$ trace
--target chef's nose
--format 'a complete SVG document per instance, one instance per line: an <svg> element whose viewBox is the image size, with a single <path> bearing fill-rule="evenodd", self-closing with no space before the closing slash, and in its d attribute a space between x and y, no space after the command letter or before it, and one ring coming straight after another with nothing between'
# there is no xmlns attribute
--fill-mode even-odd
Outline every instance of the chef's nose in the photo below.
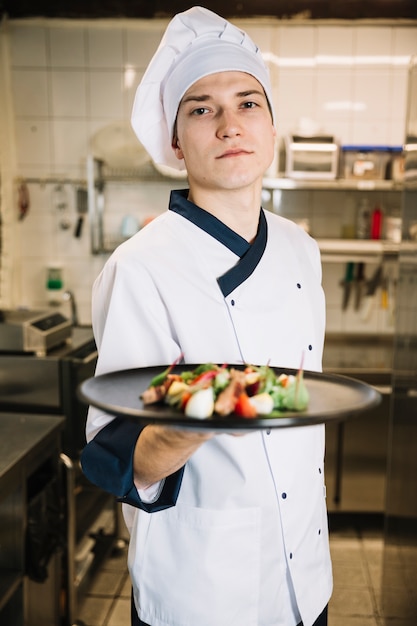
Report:
<svg viewBox="0 0 417 626"><path fill-rule="evenodd" d="M224 138L237 136L241 134L241 128L237 113L234 112L228 109L224 109L219 113L217 134L220 138Z"/></svg>

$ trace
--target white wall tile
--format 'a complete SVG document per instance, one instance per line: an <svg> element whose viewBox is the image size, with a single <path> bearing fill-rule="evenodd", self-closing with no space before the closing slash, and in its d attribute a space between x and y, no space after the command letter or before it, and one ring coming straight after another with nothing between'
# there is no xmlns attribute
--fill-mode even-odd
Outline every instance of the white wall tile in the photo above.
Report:
<svg viewBox="0 0 417 626"><path fill-rule="evenodd" d="M354 73L353 82L353 97L358 107L352 116L352 142L362 144L368 143L381 145L389 143L390 137L390 118L392 109L391 100L392 91L391 84L391 72L387 70L358 68Z"/></svg>
<svg viewBox="0 0 417 626"><path fill-rule="evenodd" d="M126 56L125 63L131 66L145 69L155 52L159 44L167 22L154 21L147 24L146 27L126 28Z"/></svg>
<svg viewBox="0 0 417 626"><path fill-rule="evenodd" d="M276 42L276 52L284 64L300 63L305 60L312 64L314 63L314 57L316 53L316 28L313 26L289 26L281 31L280 36Z"/></svg>
<svg viewBox="0 0 417 626"><path fill-rule="evenodd" d="M48 100L48 78L46 70L40 69L22 70L24 69L15 69L12 74L12 92L15 114L17 117L22 116L32 116L30 117L42 116L47 117L49 113Z"/></svg>
<svg viewBox="0 0 417 626"><path fill-rule="evenodd" d="M15 124L17 157L19 167L23 168L29 165L49 165L52 163L50 122L39 120L16 120Z"/></svg>
<svg viewBox="0 0 417 626"><path fill-rule="evenodd" d="M351 140L352 144L359 145L388 145L390 138L390 122L388 118L383 119L373 118L365 120L354 118L352 124Z"/></svg>
<svg viewBox="0 0 417 626"><path fill-rule="evenodd" d="M391 63L392 37L393 35L391 27L375 26L359 26L356 31L354 54L357 58L356 63L366 67L389 67Z"/></svg>
<svg viewBox="0 0 417 626"><path fill-rule="evenodd" d="M365 119L371 119L375 116L382 118L387 118L391 113L391 72L388 70L374 69L358 69L354 72L353 79L353 96L356 102L364 105L364 110L359 109L354 116L360 120Z"/></svg>
<svg viewBox="0 0 417 626"><path fill-rule="evenodd" d="M342 333L342 312L340 307L336 307L326 306L326 334L337 333Z"/></svg>
<svg viewBox="0 0 417 626"><path fill-rule="evenodd" d="M405 142L406 128L407 98L408 77L407 70L403 68L398 68L392 71L391 82L391 112L389 126L389 141L390 145L400 145Z"/></svg>
<svg viewBox="0 0 417 626"><path fill-rule="evenodd" d="M53 70L51 74L52 108L52 115L55 117L85 117L87 114L87 105L86 96L87 92L86 83L86 72L83 70Z"/></svg>
<svg viewBox="0 0 417 626"><path fill-rule="evenodd" d="M351 200L348 195L339 193L334 191L313 191L311 197L311 206L312 234L318 238L337 238L341 236L342 228L346 207L351 205Z"/></svg>
<svg viewBox="0 0 417 626"><path fill-rule="evenodd" d="M89 68L122 68L124 60L123 49L123 33L122 29L113 27L107 28L89 28L87 31L87 55Z"/></svg>
<svg viewBox="0 0 417 626"><path fill-rule="evenodd" d="M36 202L31 193L31 208L25 219L22 223L21 231L22 239L22 255L23 259L37 257L50 256L55 254L56 246L56 229L52 219L52 215L36 214Z"/></svg>
<svg viewBox="0 0 417 626"><path fill-rule="evenodd" d="M83 67L86 65L85 42L85 28L76 25L65 27L50 27L49 31L50 47L50 63L52 67Z"/></svg>
<svg viewBox="0 0 417 626"><path fill-rule="evenodd" d="M348 133L352 117L354 114L356 104L353 98L353 73L351 69L343 68L319 68L316 73L316 85L315 89L316 101L316 118L324 130L329 133L344 138ZM340 132L335 132L337 127Z"/></svg>
<svg viewBox="0 0 417 626"><path fill-rule="evenodd" d="M311 195L309 191L305 190L297 190L293 191L281 190L274 191L274 196L272 206L274 212L285 217L295 216L310 217L307 215L310 205L310 199Z"/></svg>
<svg viewBox="0 0 417 626"><path fill-rule="evenodd" d="M346 118L340 119L335 119L328 121L325 126L328 131L334 136L336 141L341 145L346 145L352 143L352 121L351 116L346 116Z"/></svg>
<svg viewBox="0 0 417 626"><path fill-rule="evenodd" d="M328 307L338 308L341 309L342 295L342 290L340 283L344 277L344 268L343 264L337 263L323 263L322 281L323 289L325 290L326 298L326 303Z"/></svg>
<svg viewBox="0 0 417 626"><path fill-rule="evenodd" d="M340 67L341 63L345 65L351 62L354 49L354 35L355 29L351 26L332 26L322 25L317 27L317 34L316 53L319 61L327 66L332 66L336 65Z"/></svg>
<svg viewBox="0 0 417 626"><path fill-rule="evenodd" d="M133 108L134 99L135 97L137 88L143 76L143 72L140 70L136 70L134 80L131 84L129 83L128 85L124 84L123 89L123 98L124 116L126 119L130 119Z"/></svg>
<svg viewBox="0 0 417 626"><path fill-rule="evenodd" d="M47 50L47 40L46 29L44 26L30 25L19 25L18 22L13 22L11 29L10 48L11 46L11 63L13 67L45 67L47 63L46 48Z"/></svg>
<svg viewBox="0 0 417 626"><path fill-rule="evenodd" d="M392 49L392 53L394 57L399 57L408 56L417 55L417 27L412 27L398 26L393 28Z"/></svg>
<svg viewBox="0 0 417 626"><path fill-rule="evenodd" d="M93 118L107 118L115 120L120 120L123 116L123 98L122 71L91 71L89 74L89 106L90 104L89 116Z"/></svg>
<svg viewBox="0 0 417 626"><path fill-rule="evenodd" d="M279 85L278 98L276 104L278 123L278 132L279 136L283 136L288 132L293 132L297 129L300 118L308 117L314 120L317 113L315 105L315 81L311 71L296 69L282 69L279 73Z"/></svg>
<svg viewBox="0 0 417 626"><path fill-rule="evenodd" d="M58 172L63 168L70 166L81 166L85 159L87 152L88 139L87 136L87 123L82 120L55 120L52 125L53 138L54 160L55 165Z"/></svg>
<svg viewBox="0 0 417 626"><path fill-rule="evenodd" d="M46 291L45 287L46 277L46 267L45 258L37 255L32 257L27 257L22 265L21 280L22 285L21 292L22 296L18 304L20 306L25 306L35 308L40 307L44 307L46 303Z"/></svg>

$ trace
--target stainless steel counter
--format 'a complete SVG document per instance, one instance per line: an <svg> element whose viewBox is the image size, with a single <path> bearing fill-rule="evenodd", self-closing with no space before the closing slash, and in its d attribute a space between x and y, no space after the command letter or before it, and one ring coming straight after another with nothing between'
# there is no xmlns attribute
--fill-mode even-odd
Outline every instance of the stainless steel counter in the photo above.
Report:
<svg viewBox="0 0 417 626"><path fill-rule="evenodd" d="M328 373L340 374L353 377L376 386L389 386L391 382L393 359L393 344L394 340L392 336L328 335L325 340L323 359L323 370Z"/></svg>
<svg viewBox="0 0 417 626"><path fill-rule="evenodd" d="M27 623L57 624L59 620L61 561L58 534L60 537L60 484L59 473L60 436L65 420L56 416L0 413L0 623L4 626L23 626ZM42 582L35 580L35 571L45 577ZM51 510L51 497L53 501L54 516L46 514Z"/></svg>
<svg viewBox="0 0 417 626"><path fill-rule="evenodd" d="M382 393L382 401L380 405L348 421L326 426L326 465L327 503L329 512L360 513L383 513L385 509L385 496L387 472L390 402L391 398L393 351L393 337L333 335L326 337L323 359L324 372L338 374L358 379L374 386Z"/></svg>
<svg viewBox="0 0 417 626"><path fill-rule="evenodd" d="M0 353L0 409L5 410L19 410L32 412L36 409L39 413L60 412L61 404L61 381L62 367L68 359L77 359L79 351L85 346L92 350L88 345L93 344L93 333L90 327L80 328L72 328L72 334L70 340L52 349L45 356L40 356L30 353Z"/></svg>
<svg viewBox="0 0 417 626"><path fill-rule="evenodd" d="M14 418L18 424L20 413L29 413L34 415L51 415L51 420L60 415L65 418L61 441L61 455L65 509L66 539L62 563L66 574L61 597L61 608L65 611L67 623L73 624L76 618L79 601L88 588L94 571L112 547L117 537L117 511L114 497L91 484L82 474L79 462L80 453L85 445L85 426L88 407L78 399L76 392L78 385L87 378L93 376L97 359L97 352L91 327L74 327L71 339L41 355L25 352L0 354L0 411L13 413ZM18 437L19 430L17 423L16 431ZM104 515L108 510L110 515Z"/></svg>
<svg viewBox="0 0 417 626"><path fill-rule="evenodd" d="M12 471L20 471L20 464L24 464L26 468L30 467L36 460L39 446L44 446L46 437L55 437L57 432L63 429L65 421L63 417L59 417L47 415L32 415L0 413L0 481L7 483L8 473Z"/></svg>

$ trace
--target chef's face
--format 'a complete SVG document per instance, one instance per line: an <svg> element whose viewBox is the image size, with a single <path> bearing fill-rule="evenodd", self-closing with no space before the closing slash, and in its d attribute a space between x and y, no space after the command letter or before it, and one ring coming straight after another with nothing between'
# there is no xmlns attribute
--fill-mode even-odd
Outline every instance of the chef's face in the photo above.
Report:
<svg viewBox="0 0 417 626"><path fill-rule="evenodd" d="M259 82L251 74L235 71L228 71L210 75L199 80L188 89L180 102L176 124L176 133L173 148L178 159L184 159L190 186L197 185L201 188L214 189L241 189L261 180L273 158L276 133L265 93Z"/></svg>

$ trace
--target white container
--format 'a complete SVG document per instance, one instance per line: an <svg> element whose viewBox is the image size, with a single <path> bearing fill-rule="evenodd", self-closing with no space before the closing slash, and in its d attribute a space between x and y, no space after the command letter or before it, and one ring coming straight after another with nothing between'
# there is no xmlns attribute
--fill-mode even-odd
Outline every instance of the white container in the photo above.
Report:
<svg viewBox="0 0 417 626"><path fill-rule="evenodd" d="M389 241L396 243L400 243L402 236L402 219L399 217L386 216L385 221L385 238Z"/></svg>

